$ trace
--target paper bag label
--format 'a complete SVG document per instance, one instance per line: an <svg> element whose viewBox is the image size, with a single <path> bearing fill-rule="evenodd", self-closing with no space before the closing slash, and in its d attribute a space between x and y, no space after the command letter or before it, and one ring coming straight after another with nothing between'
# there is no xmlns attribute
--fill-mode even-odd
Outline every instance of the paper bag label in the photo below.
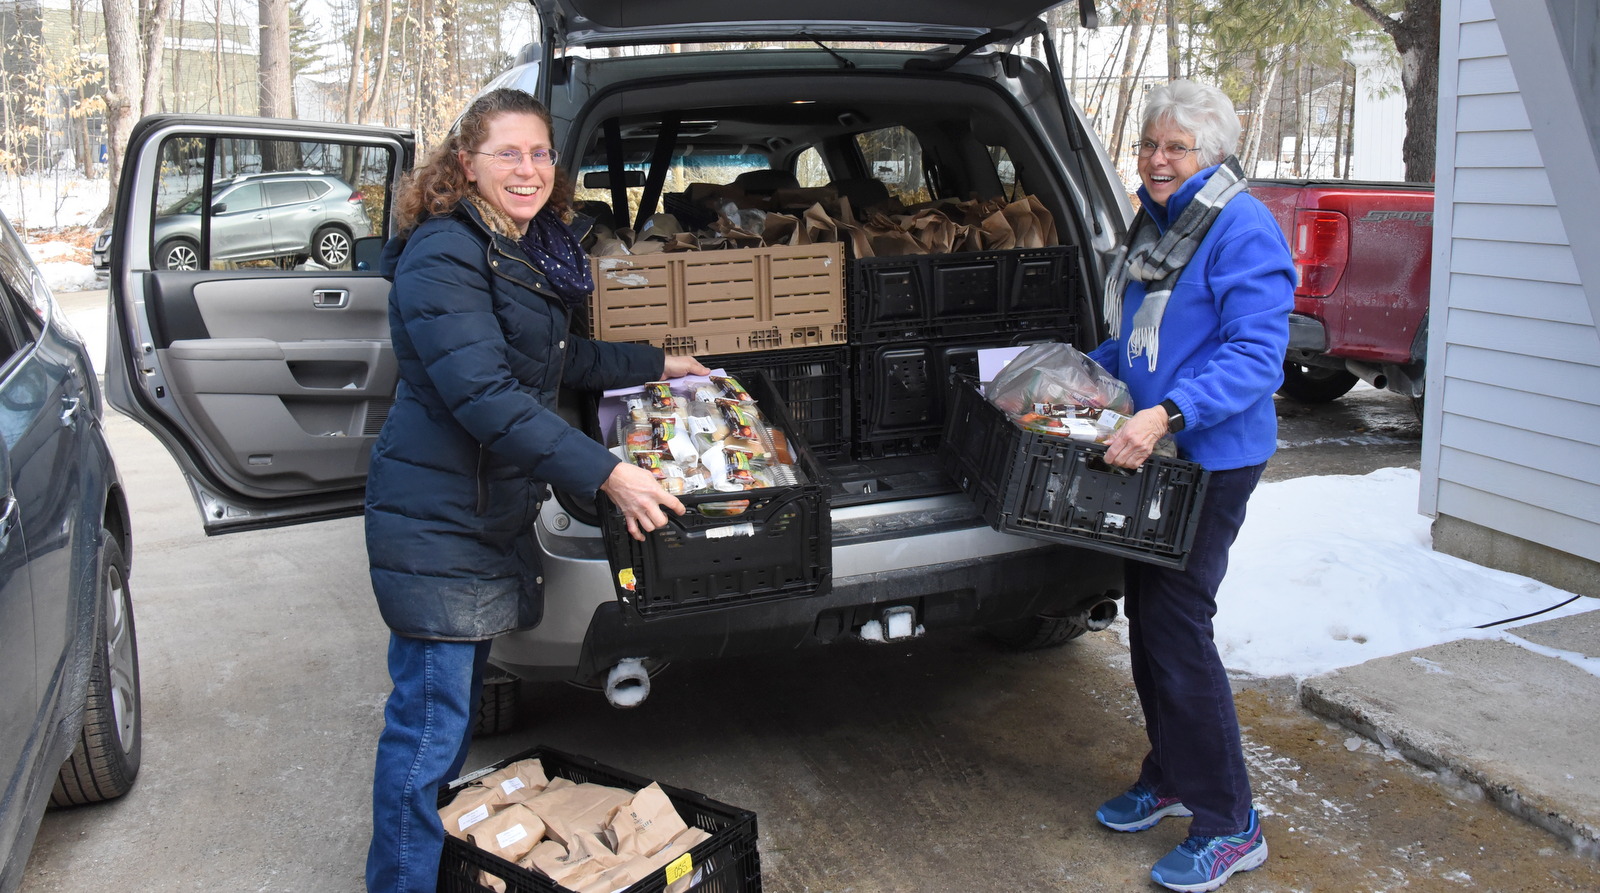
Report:
<svg viewBox="0 0 1600 893"><path fill-rule="evenodd" d="M487 804L482 804L476 808L462 815L458 821L458 830L464 832L470 827L488 818L489 814L489 809Z"/></svg>
<svg viewBox="0 0 1600 893"><path fill-rule="evenodd" d="M508 796L521 789L527 787L521 778L514 777L500 783L500 786L504 794Z"/></svg>
<svg viewBox="0 0 1600 893"><path fill-rule="evenodd" d="M692 872L694 867L692 857L690 853L685 852L684 854L667 865L665 872L665 877L668 884L674 883Z"/></svg>
<svg viewBox="0 0 1600 893"><path fill-rule="evenodd" d="M503 850L526 838L528 834L523 825L519 823L496 835L496 840L499 848Z"/></svg>

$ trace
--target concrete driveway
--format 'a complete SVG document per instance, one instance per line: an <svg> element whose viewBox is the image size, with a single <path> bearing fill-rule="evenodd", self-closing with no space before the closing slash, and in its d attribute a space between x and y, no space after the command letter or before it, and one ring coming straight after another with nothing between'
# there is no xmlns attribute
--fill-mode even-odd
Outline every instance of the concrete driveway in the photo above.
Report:
<svg viewBox="0 0 1600 893"><path fill-rule="evenodd" d="M1148 866L1183 838L1181 820L1139 835L1113 834L1094 824L1092 809L1128 783L1145 748L1123 648L1114 628L1048 652L1006 655L972 635L935 636L895 646L860 645L671 668L656 680L650 700L633 711L615 711L597 694L559 685L524 690L525 731L477 741L469 765L480 766L542 743L757 811L766 891L1116 891L1150 889ZM121 415L106 422L134 510L133 589L143 673L145 762L134 790L120 801L47 815L24 880L23 891L267 891L337 893L359 890L369 824L368 785L386 685L384 629L371 598L359 518L208 540L174 463L150 435ZM1227 890L1600 890L1600 865L1572 854L1557 839L1303 711L1281 680L1239 680L1241 724L1273 857L1264 869L1231 880Z"/></svg>

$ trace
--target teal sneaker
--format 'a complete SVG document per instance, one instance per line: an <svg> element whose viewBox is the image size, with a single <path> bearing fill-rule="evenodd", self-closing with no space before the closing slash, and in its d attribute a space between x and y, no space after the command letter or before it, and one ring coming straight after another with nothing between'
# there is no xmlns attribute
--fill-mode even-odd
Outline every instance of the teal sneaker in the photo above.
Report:
<svg viewBox="0 0 1600 893"><path fill-rule="evenodd" d="M1152 879L1164 887L1182 893L1204 893L1221 887L1234 873L1252 870L1264 864L1268 855L1268 847L1260 828L1257 812L1251 809L1248 828L1238 834L1214 837L1190 836L1173 851L1156 863L1151 872Z"/></svg>
<svg viewBox="0 0 1600 893"><path fill-rule="evenodd" d="M1176 797L1158 797L1153 790L1140 781L1125 793L1106 802L1096 812L1097 820L1110 829L1123 832L1133 832L1142 831L1152 827L1167 816L1187 817L1193 814Z"/></svg>

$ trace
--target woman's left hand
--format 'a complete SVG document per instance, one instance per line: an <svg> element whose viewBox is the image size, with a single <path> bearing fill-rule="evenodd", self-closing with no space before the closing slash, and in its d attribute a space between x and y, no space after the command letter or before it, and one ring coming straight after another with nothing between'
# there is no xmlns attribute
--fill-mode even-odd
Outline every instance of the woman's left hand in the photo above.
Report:
<svg viewBox="0 0 1600 893"><path fill-rule="evenodd" d="M1168 433L1168 415L1162 407L1156 406L1137 412L1120 427L1106 443L1106 460L1109 464L1136 470L1149 458L1159 440Z"/></svg>
<svg viewBox="0 0 1600 893"><path fill-rule="evenodd" d="M666 356L662 375L664 379L680 378L686 375L709 375L711 371L692 356Z"/></svg>

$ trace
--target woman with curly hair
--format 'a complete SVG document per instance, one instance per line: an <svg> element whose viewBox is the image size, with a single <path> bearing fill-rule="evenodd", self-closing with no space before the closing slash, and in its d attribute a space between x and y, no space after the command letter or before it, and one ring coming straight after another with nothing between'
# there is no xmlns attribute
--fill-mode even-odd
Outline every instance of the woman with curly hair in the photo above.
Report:
<svg viewBox="0 0 1600 893"><path fill-rule="evenodd" d="M400 379L394 404L373 450L366 492L366 536L373 586L382 617L391 630L388 664L393 685L377 750L374 780L374 829L366 871L368 891L432 893L436 886L444 832L435 806L439 787L462 771L492 638L535 626L542 616L543 579L533 525L550 484L579 495L603 491L620 510L632 535L640 539L684 508L644 469L623 462L553 411L561 387L600 390L708 371L692 357L668 357L652 346L593 341L571 334L569 323L593 290L586 256L562 216L567 204L548 109L525 92L498 88L473 101L450 137L408 178L397 199L399 235L386 246L381 270L392 282L389 316Z"/></svg>

